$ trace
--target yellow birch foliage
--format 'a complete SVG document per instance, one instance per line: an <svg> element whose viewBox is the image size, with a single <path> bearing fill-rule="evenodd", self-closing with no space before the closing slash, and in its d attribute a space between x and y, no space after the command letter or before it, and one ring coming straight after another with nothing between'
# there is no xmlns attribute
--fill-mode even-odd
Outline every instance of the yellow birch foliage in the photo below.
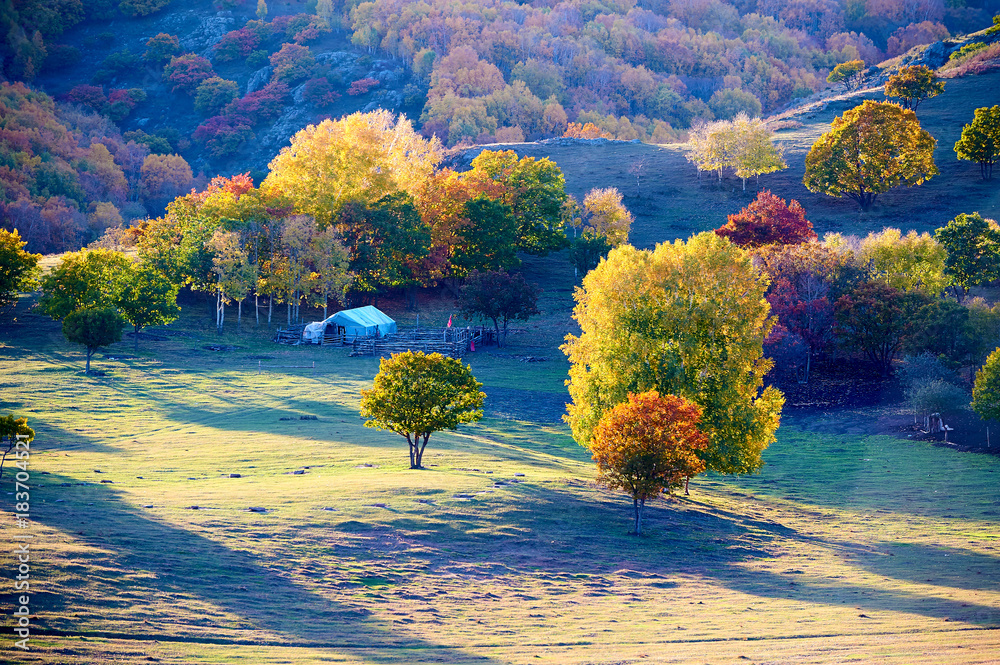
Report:
<svg viewBox="0 0 1000 665"><path fill-rule="evenodd" d="M580 336L568 335L563 349L571 361L569 388L572 399L566 418L579 444L589 447L596 426L605 412L626 401L629 393L656 390L690 399L704 410L702 428L710 442L702 456L709 468L724 473L751 473L762 467L761 452L774 440L784 399L778 389L763 386L763 379L772 364L763 354L762 345L773 324L765 294L769 279L753 268L750 254L712 233L702 233L686 241L658 245L652 252L624 245L611 251L605 261L587 275L576 293L574 316L581 328Z"/></svg>
<svg viewBox="0 0 1000 665"><path fill-rule="evenodd" d="M310 125L292 137L290 146L282 149L269 165L270 172L260 187L268 195L285 195L294 205L297 213L311 215L324 227L347 200L355 200L370 203L396 191L405 191L415 196L422 182L430 176L441 159L441 144L436 138L426 140L414 131L410 122L404 117L396 118L390 111L379 110L367 113L356 113L337 120L326 119L317 125Z"/></svg>

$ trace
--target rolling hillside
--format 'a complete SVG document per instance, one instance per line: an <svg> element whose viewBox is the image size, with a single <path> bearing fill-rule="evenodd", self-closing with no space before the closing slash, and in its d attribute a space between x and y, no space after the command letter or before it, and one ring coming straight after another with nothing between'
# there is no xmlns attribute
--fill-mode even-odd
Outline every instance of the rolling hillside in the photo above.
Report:
<svg viewBox="0 0 1000 665"><path fill-rule="evenodd" d="M941 173L920 187L895 189L879 197L873 210L863 214L854 202L811 193L802 184L805 157L814 141L829 128L833 118L868 98L884 100L880 91L867 91L809 105L783 115L784 120L801 122L803 126L779 131L776 139L785 145L788 170L760 177L759 186L784 198L799 200L820 235L833 231L862 234L888 226L931 232L962 212L978 211L986 217L1000 217L1000 181L982 182L977 163L957 161L953 148L965 123L971 122L975 108L995 104L1000 72L948 80L944 94L921 103L917 115L923 125L938 141L934 159ZM727 177L720 184L711 173L698 176L694 166L685 160L683 143L659 146L629 142L554 139L546 142L489 146L489 149L512 149L523 155L552 158L565 173L568 191L580 199L590 188L616 186L625 196L625 203L637 218L632 231L632 243L644 247L722 226L726 215L735 213L757 195L750 180L744 194L739 178ZM467 162L484 148L476 147L452 158L456 165ZM640 165L638 183L633 171Z"/></svg>

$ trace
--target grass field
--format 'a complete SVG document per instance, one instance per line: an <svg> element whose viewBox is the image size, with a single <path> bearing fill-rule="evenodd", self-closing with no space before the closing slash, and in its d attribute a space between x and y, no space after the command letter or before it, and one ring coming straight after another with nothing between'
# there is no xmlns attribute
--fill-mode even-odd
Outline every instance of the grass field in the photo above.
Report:
<svg viewBox="0 0 1000 665"><path fill-rule="evenodd" d="M22 663L794 663L831 662L948 663L995 662L1000 649L1000 464L995 457L964 454L926 444L866 435L865 415L787 414L762 475L746 478L706 477L693 480L691 496L656 502L649 512L647 536L629 536L631 502L594 485L592 463L559 421L566 365L555 345L568 328L569 276L558 262L545 259L527 267L549 282L540 316L501 353L480 351L468 357L489 396L486 417L480 424L432 436L423 471L410 471L402 437L366 429L357 415L358 393L377 371L377 362L330 349L276 347L262 331L216 336L205 313L190 304L166 341L144 341L138 359L110 360L132 350L125 341L94 361L106 376L84 377L81 354L62 340L57 323L28 314L4 330L0 359L4 385L0 409L27 415L38 433L31 462L35 636L31 653L14 652L9 636L0 643L0 661ZM422 302L422 322L446 319L448 301ZM258 375L257 365L307 365L317 369L267 369ZM2 494L12 504L12 480L5 469ZM203 348L213 343L239 347L223 353ZM0 567L14 569L5 545Z"/></svg>

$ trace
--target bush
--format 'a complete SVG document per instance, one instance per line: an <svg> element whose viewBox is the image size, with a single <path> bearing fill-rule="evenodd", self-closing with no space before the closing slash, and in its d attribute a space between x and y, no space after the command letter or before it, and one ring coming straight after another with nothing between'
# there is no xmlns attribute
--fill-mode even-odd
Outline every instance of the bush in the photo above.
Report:
<svg viewBox="0 0 1000 665"><path fill-rule="evenodd" d="M206 115L215 115L224 107L239 97L239 87L236 82L216 77L212 77L201 82L195 92L194 107Z"/></svg>
<svg viewBox="0 0 1000 665"><path fill-rule="evenodd" d="M270 62L274 69L273 75L274 79L288 83L304 78L309 75L315 65L315 60L307 47L294 44L285 43L280 51L270 56Z"/></svg>
<svg viewBox="0 0 1000 665"><path fill-rule="evenodd" d="M347 92L348 95L357 96L369 92L371 88L378 86L379 82L375 79L371 78L363 78L352 82Z"/></svg>
<svg viewBox="0 0 1000 665"><path fill-rule="evenodd" d="M192 94L203 81L215 75L211 63L205 58L190 53L172 58L164 70L164 79L171 85L174 92L183 91Z"/></svg>
<svg viewBox="0 0 1000 665"><path fill-rule="evenodd" d="M142 130L136 130L123 133L123 140L127 142L130 141L149 147L150 153L165 155L170 154L174 152L170 142L165 137L148 134Z"/></svg>
<svg viewBox="0 0 1000 665"><path fill-rule="evenodd" d="M261 32L245 27L238 30L232 31L223 36L222 40L215 46L216 58L219 62L227 62L246 57L259 47L262 41Z"/></svg>
<svg viewBox="0 0 1000 665"><path fill-rule="evenodd" d="M108 100L101 86L83 85L77 85L63 96L64 101L71 103L78 104L99 113L103 112L108 103Z"/></svg>
<svg viewBox="0 0 1000 665"><path fill-rule="evenodd" d="M289 92L287 85L279 81L272 81L263 88L227 105L224 110L225 115L241 116L249 120L252 125L275 119L281 115Z"/></svg>
<svg viewBox="0 0 1000 665"><path fill-rule="evenodd" d="M181 50L178 37L165 33L159 33L146 42L146 50L143 57L148 64L155 66L161 66L171 59L170 58L178 54Z"/></svg>
<svg viewBox="0 0 1000 665"><path fill-rule="evenodd" d="M318 107L327 106L333 103L342 96L335 91L333 85L325 78L313 78L306 82L304 90L304 96L305 100Z"/></svg>
<svg viewBox="0 0 1000 665"><path fill-rule="evenodd" d="M267 65L269 61L268 51L264 50L254 50L246 57L246 67L253 69L258 69Z"/></svg>
<svg viewBox="0 0 1000 665"><path fill-rule="evenodd" d="M170 4L171 0L123 0L119 5L119 9L126 15L135 17L146 16L161 10Z"/></svg>
<svg viewBox="0 0 1000 665"><path fill-rule="evenodd" d="M221 158L233 155L247 142L254 138L250 120L244 116L234 115L220 115L208 119L197 128L193 134L194 139L204 142L213 157Z"/></svg>
<svg viewBox="0 0 1000 665"><path fill-rule="evenodd" d="M108 71L118 76L125 76L133 74L140 68L141 63L141 59L138 55L126 50L114 52L105 58L101 65L101 69Z"/></svg>
<svg viewBox="0 0 1000 665"><path fill-rule="evenodd" d="M922 382L935 381L943 381L951 383L957 383L958 377L956 373L945 365L937 355L927 352L916 355L908 355L904 357L899 372L899 378L902 386L908 391Z"/></svg>

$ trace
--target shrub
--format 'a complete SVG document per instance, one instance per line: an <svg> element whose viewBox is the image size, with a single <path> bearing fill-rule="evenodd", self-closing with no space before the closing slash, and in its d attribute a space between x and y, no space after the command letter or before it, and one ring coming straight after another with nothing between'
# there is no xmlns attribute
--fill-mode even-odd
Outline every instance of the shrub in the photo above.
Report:
<svg viewBox="0 0 1000 665"><path fill-rule="evenodd" d="M586 124L576 123L569 123L563 136L570 138L579 138L586 139L601 138L614 139L613 135L601 129L592 123L588 122Z"/></svg>
<svg viewBox="0 0 1000 665"><path fill-rule="evenodd" d="M135 17L146 16L161 10L170 4L171 0L123 0L119 5L119 9L126 15Z"/></svg>
<svg viewBox="0 0 1000 665"><path fill-rule="evenodd" d="M234 115L220 115L208 119L197 128L193 134L193 138L203 142L212 155L217 158L227 157L236 153L244 143L254 138L250 120L246 116Z"/></svg>
<svg viewBox="0 0 1000 665"><path fill-rule="evenodd" d="M132 74L138 70L142 61L139 56L127 50L113 52L102 61L101 69L114 73L119 76Z"/></svg>
<svg viewBox="0 0 1000 665"><path fill-rule="evenodd" d="M258 69L267 65L269 59L267 50L253 50L248 56L245 63L248 68L254 69Z"/></svg>
<svg viewBox="0 0 1000 665"><path fill-rule="evenodd" d="M146 50L143 57L148 64L156 66L161 66L167 62L181 51L178 37L165 33L160 33L146 41Z"/></svg>
<svg viewBox="0 0 1000 665"><path fill-rule="evenodd" d="M194 107L205 115L215 115L224 107L239 97L239 87L236 82L216 77L212 77L201 82L195 92Z"/></svg>
<svg viewBox="0 0 1000 665"><path fill-rule="evenodd" d="M171 85L174 92L183 91L192 94L203 81L215 75L211 63L205 58L190 53L172 58L164 70L164 79Z"/></svg>
<svg viewBox="0 0 1000 665"><path fill-rule="evenodd" d="M325 78L313 78L306 82L304 90L304 98L313 105L319 107L326 106L332 104L342 96L335 91L332 84Z"/></svg>
<svg viewBox="0 0 1000 665"><path fill-rule="evenodd" d="M222 40L215 46L216 58L219 62L227 62L235 60L241 57L245 58L260 46L262 38L259 32L245 27L238 30L232 31L223 36Z"/></svg>
<svg viewBox="0 0 1000 665"><path fill-rule="evenodd" d="M77 85L64 95L63 98L67 102L81 105L99 113L103 112L108 103L108 100L101 86L83 85Z"/></svg>
<svg viewBox="0 0 1000 665"><path fill-rule="evenodd" d="M280 51L270 56L270 62L274 69L273 77L277 80L289 83L308 76L315 64L315 60L307 47L294 44L285 43Z"/></svg>
<svg viewBox="0 0 1000 665"><path fill-rule="evenodd" d="M352 82L347 92L348 95L356 96L364 94L370 91L371 88L378 86L379 82L375 79L371 78L363 78Z"/></svg>
<svg viewBox="0 0 1000 665"><path fill-rule="evenodd" d="M123 133L123 140L127 142L132 141L142 145L146 145L149 149L150 153L165 155L170 154L174 151L170 143L165 137L148 134L142 130L136 130Z"/></svg>
<svg viewBox="0 0 1000 665"><path fill-rule="evenodd" d="M249 94L241 99L235 100L224 108L224 114L228 115L241 116L249 120L252 125L275 119L281 115L286 100L288 96L288 86L281 81L272 81L260 90Z"/></svg>

